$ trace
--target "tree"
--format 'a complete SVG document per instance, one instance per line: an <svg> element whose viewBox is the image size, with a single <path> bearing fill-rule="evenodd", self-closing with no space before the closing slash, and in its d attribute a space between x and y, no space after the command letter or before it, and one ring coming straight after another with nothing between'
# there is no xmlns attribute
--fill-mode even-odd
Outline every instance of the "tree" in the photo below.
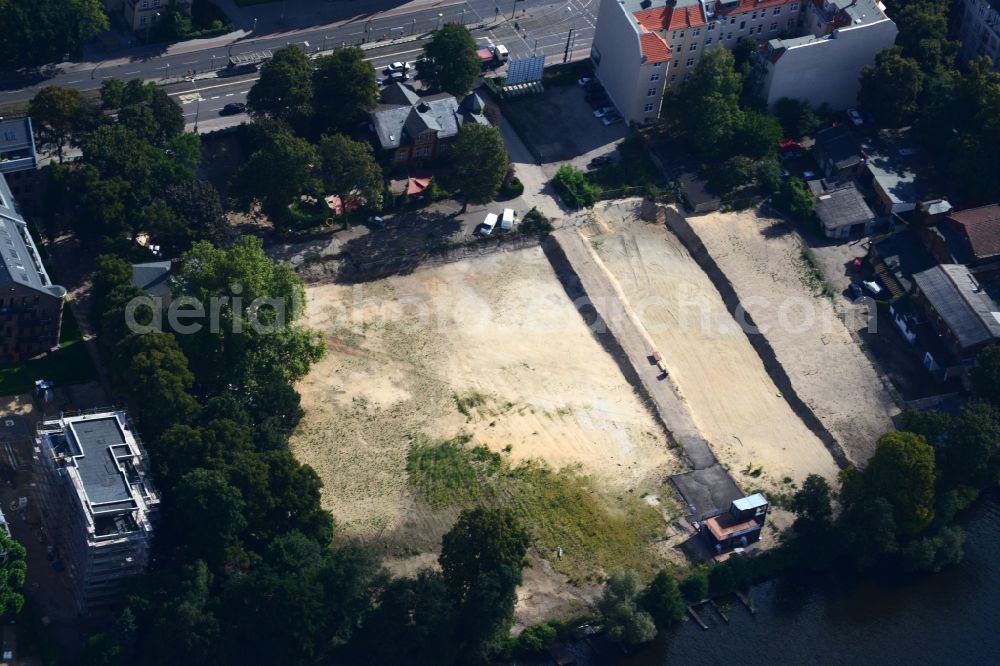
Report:
<svg viewBox="0 0 1000 666"><path fill-rule="evenodd" d="M359 197L368 205L376 208L380 205L384 184L382 170L375 158L370 144L350 139L338 134L331 136L322 136L318 149L321 163L321 171L326 191L340 195L345 202Z"/></svg>
<svg viewBox="0 0 1000 666"><path fill-rule="evenodd" d="M378 596L377 603L364 620L360 634L353 645L359 656L358 662L390 664L408 663L428 666L453 663L454 657L453 637L455 618L455 610L440 572L423 570L414 578L393 579Z"/></svg>
<svg viewBox="0 0 1000 666"><path fill-rule="evenodd" d="M94 275L92 292L95 302L95 308L98 314L102 313L105 307L105 299L115 288L130 285L133 273L131 264L120 257L113 255L100 255L96 261L96 267Z"/></svg>
<svg viewBox="0 0 1000 666"><path fill-rule="evenodd" d="M774 109L774 115L783 128L786 137L798 140L804 136L813 134L823 127L822 116L828 115L822 108L818 112L813 110L808 103L792 98L781 98L776 103Z"/></svg>
<svg viewBox="0 0 1000 666"><path fill-rule="evenodd" d="M500 132L493 126L466 123L461 126L451 153L455 179L462 194L464 211L469 203L488 203L496 197L505 176L508 164L508 156Z"/></svg>
<svg viewBox="0 0 1000 666"><path fill-rule="evenodd" d="M477 54L475 41L465 26L455 23L449 23L433 33L431 41L425 46L423 57L416 63L420 76L432 86L458 97L463 96L470 91L481 72L481 62Z"/></svg>
<svg viewBox="0 0 1000 666"><path fill-rule="evenodd" d="M210 182L202 180L194 180L172 186L164 192L164 198L173 210L186 224L187 236L186 243L199 240L206 240L217 246L225 246L231 238L231 231L218 192Z"/></svg>
<svg viewBox="0 0 1000 666"><path fill-rule="evenodd" d="M125 84L117 78L109 78L102 81L100 89L101 106L105 109L117 109L122 107L125 91Z"/></svg>
<svg viewBox="0 0 1000 666"><path fill-rule="evenodd" d="M639 597L639 606L652 617L658 629L663 629L684 619L686 606L675 579L665 570L661 570Z"/></svg>
<svg viewBox="0 0 1000 666"><path fill-rule="evenodd" d="M656 627L649 613L638 609L637 602L640 584L638 575L631 571L626 572L618 571L611 575L600 598L596 604L604 625L612 639L634 645L651 641L656 635Z"/></svg>
<svg viewBox="0 0 1000 666"><path fill-rule="evenodd" d="M59 156L59 161L63 162L63 148L74 128L82 103L82 99L79 90L54 86L45 86L29 102L29 113L33 122L44 142L55 147Z"/></svg>
<svg viewBox="0 0 1000 666"><path fill-rule="evenodd" d="M508 507L488 509L482 507L462 512L453 528L443 536L439 559L445 584L457 607L456 637L461 662L481 662L498 649L497 643L508 633L516 599L516 589L520 582L530 537Z"/></svg>
<svg viewBox="0 0 1000 666"><path fill-rule="evenodd" d="M23 546L4 531L0 530L0 586L0 617L5 617L16 614L20 611L24 603L23 592L26 570L26 551Z"/></svg>
<svg viewBox="0 0 1000 666"><path fill-rule="evenodd" d="M741 115L738 123L734 129L731 139L731 149L738 154L746 156L754 160L769 158L773 159L777 157L778 146L782 139L783 131L778 121L774 118L765 114L754 111L745 111Z"/></svg>
<svg viewBox="0 0 1000 666"><path fill-rule="evenodd" d="M260 77L247 94L247 104L253 113L273 116L286 120L296 118L308 113L308 108L313 96L313 62L296 46L288 46L274 52L273 57L260 68Z"/></svg>
<svg viewBox="0 0 1000 666"><path fill-rule="evenodd" d="M221 663L216 651L221 630L215 607L216 600L213 594L213 576L204 562L196 561L167 578L152 598L156 613L148 632L148 647L143 650L150 663L162 666L172 664Z"/></svg>
<svg viewBox="0 0 1000 666"><path fill-rule="evenodd" d="M727 194L743 186L751 183L755 175L756 165L751 159L742 155L734 155L724 161L721 165L710 172L709 177L712 189L721 194Z"/></svg>
<svg viewBox="0 0 1000 666"><path fill-rule="evenodd" d="M894 127L900 127L914 118L918 109L918 101L923 85L924 76L915 60L903 56L901 47L893 47L877 53L875 65L863 67L861 75L861 86L858 96L859 103L875 116L879 123Z"/></svg>
<svg viewBox="0 0 1000 666"><path fill-rule="evenodd" d="M901 551L903 569L912 572L924 572L937 573L946 567L960 562L964 555L963 546L965 538L964 532L958 527L943 527L938 534L924 537L909 543Z"/></svg>
<svg viewBox="0 0 1000 666"><path fill-rule="evenodd" d="M141 413L144 430L152 437L160 434L174 423L191 421L197 413L198 405L189 393L195 378L188 368L187 360L172 334L155 332L140 334L134 333L126 337L115 346L112 359L112 375L115 386L124 393L136 399L142 407Z"/></svg>
<svg viewBox="0 0 1000 666"><path fill-rule="evenodd" d="M205 560L215 570L220 570L229 556L229 551L237 542L242 532L247 526L244 501L239 490L231 485L222 471L203 469L194 469L182 477L173 492L175 504L171 516L177 523L174 530L183 534L182 541L185 547L194 557Z"/></svg>
<svg viewBox="0 0 1000 666"><path fill-rule="evenodd" d="M365 59L364 52L356 47L336 49L331 55L322 56L314 61L313 84L314 91L313 102L315 117L320 128L325 131L331 130L346 131L353 129L379 102L374 68Z"/></svg>
<svg viewBox="0 0 1000 666"><path fill-rule="evenodd" d="M916 535L929 525L934 516L935 491L934 487L937 476L934 449L919 435L903 432L891 432L881 436L876 445L876 451L863 474L865 492L868 498L883 497L891 504L896 524L904 535Z"/></svg>
<svg viewBox="0 0 1000 666"><path fill-rule="evenodd" d="M201 385L213 393L229 388L249 400L261 389L274 382L290 383L304 376L312 363L322 357L323 347L317 335L295 324L304 311L304 292L300 278L288 264L276 264L265 254L262 241L258 237L244 236L237 239L229 249L219 249L204 241L196 243L183 257L183 269L177 277L173 293L175 298L189 297L207 309L215 306L217 320L213 326L203 326L197 331L180 337Z"/></svg>
<svg viewBox="0 0 1000 666"><path fill-rule="evenodd" d="M976 359L976 364L971 373L973 388L976 395L1000 408L1000 347L991 346L981 350Z"/></svg>
<svg viewBox="0 0 1000 666"><path fill-rule="evenodd" d="M800 222L808 222L813 220L815 211L815 200L804 180L798 177L790 177L785 179L772 200L775 206L787 213L793 219Z"/></svg>
<svg viewBox="0 0 1000 666"><path fill-rule="evenodd" d="M954 420L943 444L937 448L942 485L950 489L963 484L979 489L1000 479L1000 413L988 403L975 401L966 404Z"/></svg>
<svg viewBox="0 0 1000 666"><path fill-rule="evenodd" d="M713 49L704 55L691 72L689 78L677 93L675 118L681 130L699 153L709 157L720 156L727 148L726 142L739 125L742 113L739 106L739 100L742 84L742 76L735 70L733 54L725 49Z"/></svg>
<svg viewBox="0 0 1000 666"><path fill-rule="evenodd" d="M864 501L850 507L842 520L844 544L848 556L859 570L873 566L884 556L898 551L897 528L893 508L889 501L882 497L877 497L869 501Z"/></svg>
<svg viewBox="0 0 1000 666"><path fill-rule="evenodd" d="M814 474L809 474L804 481L801 488L793 495L792 510L796 515L794 529L801 534L806 533L815 533L829 528L832 512L831 500L832 492L829 484L824 477Z"/></svg>
<svg viewBox="0 0 1000 666"><path fill-rule="evenodd" d="M244 208L249 209L253 202L258 202L262 212L266 214L277 227L287 224L289 217L288 207L300 194L318 191L320 183L316 171L319 161L319 156L315 147L306 141L287 133L281 133L252 155L236 174L231 183L233 194Z"/></svg>
<svg viewBox="0 0 1000 666"><path fill-rule="evenodd" d="M704 573L692 573L680 582L679 589L685 599L690 603L694 603L703 600L707 596L708 590L708 580Z"/></svg>
<svg viewBox="0 0 1000 666"><path fill-rule="evenodd" d="M15 67L38 65L62 59L67 54L78 55L84 42L109 28L109 22L101 0L5 0L0 3L0 25L4 26L5 37L0 42L0 62L6 66Z"/></svg>

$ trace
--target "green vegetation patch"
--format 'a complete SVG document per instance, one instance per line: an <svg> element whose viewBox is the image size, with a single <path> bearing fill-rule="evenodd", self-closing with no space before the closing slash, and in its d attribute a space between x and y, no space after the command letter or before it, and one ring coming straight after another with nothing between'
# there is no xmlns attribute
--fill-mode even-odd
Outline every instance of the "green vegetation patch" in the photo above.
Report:
<svg viewBox="0 0 1000 666"><path fill-rule="evenodd" d="M599 189L599 198L605 199L639 195L658 201L672 199L672 192L663 173L652 160L644 148L642 139L637 136L630 136L621 142L617 148L618 158L614 162L587 173L587 180Z"/></svg>
<svg viewBox="0 0 1000 666"><path fill-rule="evenodd" d="M595 580L595 572L628 568L650 576L655 568L647 546L661 535L664 521L657 509L630 495L609 499L590 478L572 469L554 471L542 462L531 460L514 465L482 446L468 447L469 436L460 436L443 442L431 442L419 437L411 446L407 467L410 484L433 506L503 505L511 508L532 534L536 549L551 562L554 568L576 581Z"/></svg>

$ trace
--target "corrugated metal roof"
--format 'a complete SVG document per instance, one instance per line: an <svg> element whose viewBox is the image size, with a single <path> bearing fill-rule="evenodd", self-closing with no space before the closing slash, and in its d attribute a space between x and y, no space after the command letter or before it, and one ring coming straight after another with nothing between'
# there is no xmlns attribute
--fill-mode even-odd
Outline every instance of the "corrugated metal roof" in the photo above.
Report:
<svg viewBox="0 0 1000 666"><path fill-rule="evenodd" d="M956 338L961 347L967 349L1000 338L1000 307L963 264L942 264L914 275L913 279L920 291Z"/></svg>

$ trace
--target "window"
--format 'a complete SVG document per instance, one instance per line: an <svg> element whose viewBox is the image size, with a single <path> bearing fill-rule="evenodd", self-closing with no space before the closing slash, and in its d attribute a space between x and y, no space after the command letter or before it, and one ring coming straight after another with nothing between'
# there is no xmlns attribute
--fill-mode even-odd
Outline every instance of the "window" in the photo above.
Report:
<svg viewBox="0 0 1000 666"><path fill-rule="evenodd" d="M730 21L730 25L736 24L735 23L735 17L732 17Z"/></svg>
<svg viewBox="0 0 1000 666"><path fill-rule="evenodd" d="M710 37L705 39L705 45L707 46L711 45L712 41L712 38Z"/></svg>
<svg viewBox="0 0 1000 666"><path fill-rule="evenodd" d="M790 6L790 10L793 11L797 11L799 8L799 3L795 2L797 3L792 3Z"/></svg>
<svg viewBox="0 0 1000 666"><path fill-rule="evenodd" d="M739 29L742 31L744 28L745 30L746 22L746 21L741 21Z"/></svg>
<svg viewBox="0 0 1000 666"><path fill-rule="evenodd" d="M161 0L153 0L153 7L159 7L161 3Z"/></svg>
<svg viewBox="0 0 1000 666"><path fill-rule="evenodd" d="M650 113L654 111L655 107L655 105L651 103L645 105L644 110L646 113Z"/></svg>
<svg viewBox="0 0 1000 666"><path fill-rule="evenodd" d="M692 43L689 48L689 51L696 51L698 47L697 43Z"/></svg>
<svg viewBox="0 0 1000 666"><path fill-rule="evenodd" d="M692 36L698 36L701 34L701 30L699 29L694 29L692 34L694 35Z"/></svg>
<svg viewBox="0 0 1000 666"><path fill-rule="evenodd" d="M694 58L690 58L687 60L686 67L690 68L694 66Z"/></svg>
<svg viewBox="0 0 1000 666"><path fill-rule="evenodd" d="M763 26L764 25L761 25L757 27L757 34L759 34L762 32Z"/></svg>
<svg viewBox="0 0 1000 666"><path fill-rule="evenodd" d="M733 33L731 32L729 33L728 33L726 38L727 40L731 40L733 37Z"/></svg>
<svg viewBox="0 0 1000 666"><path fill-rule="evenodd" d="M752 14L751 19L751 21L755 21L757 18L757 13L755 10Z"/></svg>
<svg viewBox="0 0 1000 666"><path fill-rule="evenodd" d="M679 38L684 38L685 33L683 32L685 31L681 31L679 34Z"/></svg>
<svg viewBox="0 0 1000 666"><path fill-rule="evenodd" d="M673 63L674 68L679 67L680 62L679 60L675 60Z"/></svg>
<svg viewBox="0 0 1000 666"><path fill-rule="evenodd" d="M650 81L655 81L659 80L660 76L660 72L655 72L650 76Z"/></svg>
<svg viewBox="0 0 1000 666"><path fill-rule="evenodd" d="M662 62L657 62L653 64L654 69L655 68L658 68L663 66L663 62L661 61Z"/></svg>
<svg viewBox="0 0 1000 666"><path fill-rule="evenodd" d="M775 8L774 7L773 14L775 16L780 15L781 11L781 8L779 7Z"/></svg>
<svg viewBox="0 0 1000 666"><path fill-rule="evenodd" d="M142 2L141 9L145 10L149 8L149 0L143 0Z"/></svg>
<svg viewBox="0 0 1000 666"><path fill-rule="evenodd" d="M707 27L707 31L709 31L710 32L715 30L717 24L715 23L710 23Z"/></svg>
<svg viewBox="0 0 1000 666"><path fill-rule="evenodd" d="M772 32L776 31L778 27L778 23L777 22L773 22L770 27L768 31Z"/></svg>
<svg viewBox="0 0 1000 666"><path fill-rule="evenodd" d="M143 25L147 24L148 20L148 17L144 16L142 16L140 21L141 25Z"/></svg>
<svg viewBox="0 0 1000 666"><path fill-rule="evenodd" d="M670 78L670 82L674 82L676 78L676 74L672 74Z"/></svg>
<svg viewBox="0 0 1000 666"><path fill-rule="evenodd" d="M656 96L657 92L658 91L654 88L650 88L647 92L647 97L652 97Z"/></svg>

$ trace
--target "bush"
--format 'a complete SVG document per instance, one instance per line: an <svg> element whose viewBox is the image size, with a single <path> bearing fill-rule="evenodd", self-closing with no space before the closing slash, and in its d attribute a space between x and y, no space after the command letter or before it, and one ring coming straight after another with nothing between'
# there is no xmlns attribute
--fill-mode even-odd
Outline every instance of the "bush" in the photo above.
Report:
<svg viewBox="0 0 1000 666"><path fill-rule="evenodd" d="M524 185L516 176L507 179L501 187L500 192L501 196L505 198L513 198L522 195L524 191Z"/></svg>
<svg viewBox="0 0 1000 666"><path fill-rule="evenodd" d="M554 187L566 205L571 208L576 209L592 207L598 198L600 193L599 188L588 181L585 174L581 171L568 164L564 164L557 173L553 181Z"/></svg>
<svg viewBox="0 0 1000 666"><path fill-rule="evenodd" d="M557 635L556 629L547 623L528 626L517 638L514 645L514 654L521 656L525 656L544 652Z"/></svg>
<svg viewBox="0 0 1000 666"><path fill-rule="evenodd" d="M679 584L679 588L683 596L690 604L701 600L707 596L708 590L708 579L704 573L693 573L686 578Z"/></svg>
<svg viewBox="0 0 1000 666"><path fill-rule="evenodd" d="M523 216L520 227L521 233L536 233L544 235L552 231L553 227L546 216L533 207L530 211Z"/></svg>

